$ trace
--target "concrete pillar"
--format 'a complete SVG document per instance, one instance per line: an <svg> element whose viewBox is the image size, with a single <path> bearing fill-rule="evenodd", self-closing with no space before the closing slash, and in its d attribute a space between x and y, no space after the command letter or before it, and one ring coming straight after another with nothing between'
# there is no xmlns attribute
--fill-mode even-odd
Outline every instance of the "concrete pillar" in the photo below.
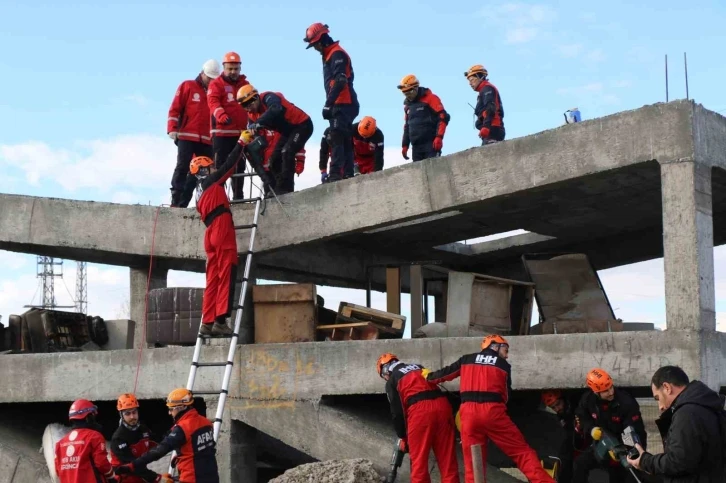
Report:
<svg viewBox="0 0 726 483"><path fill-rule="evenodd" d="M153 267L150 280L149 277L149 266L141 268L130 267L130 318L135 322L134 339L134 348L137 349L146 344L146 337L144 330L145 307L147 287L147 279L149 284L148 290L167 287L167 279L168 269L157 266Z"/></svg>
<svg viewBox="0 0 726 483"><path fill-rule="evenodd" d="M410 306L411 314L410 329L412 334L423 325L423 282L422 269L421 265L411 265L409 273L410 283Z"/></svg>
<svg viewBox="0 0 726 483"><path fill-rule="evenodd" d="M667 320L667 329L716 330L714 277L711 167L695 162L678 162L661 165L665 291Z"/></svg>
<svg viewBox="0 0 726 483"><path fill-rule="evenodd" d="M257 429L237 420L231 420L230 441L230 447L229 451L231 467L231 482L257 482Z"/></svg>
<svg viewBox="0 0 726 483"><path fill-rule="evenodd" d="M468 336L469 330L469 324L471 316L472 288L474 278L474 274L469 272L462 272L450 271L449 274L447 296L447 315L446 320L449 337L464 337Z"/></svg>
<svg viewBox="0 0 726 483"><path fill-rule="evenodd" d="M445 322L447 319L448 282L429 282L429 291L434 290L435 286L439 294L434 296L434 314L433 319L429 322Z"/></svg>

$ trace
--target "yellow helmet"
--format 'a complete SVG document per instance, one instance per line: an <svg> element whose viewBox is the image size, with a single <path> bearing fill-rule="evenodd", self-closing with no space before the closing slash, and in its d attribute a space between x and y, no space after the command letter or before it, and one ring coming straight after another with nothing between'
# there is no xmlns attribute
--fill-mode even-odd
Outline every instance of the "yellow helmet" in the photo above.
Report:
<svg viewBox="0 0 726 483"><path fill-rule="evenodd" d="M171 408L175 407L184 406L189 406L193 405L193 395L191 391L187 389L183 388L177 388L170 392L167 398L166 402L166 406Z"/></svg>
<svg viewBox="0 0 726 483"><path fill-rule="evenodd" d="M251 101L254 97L259 95L257 90L250 84L243 86L238 90L237 95L237 101L242 104L245 104Z"/></svg>
<svg viewBox="0 0 726 483"><path fill-rule="evenodd" d="M415 75L409 74L402 78L401 83L396 87L404 93L419 87L419 82Z"/></svg>
<svg viewBox="0 0 726 483"><path fill-rule="evenodd" d="M464 74L466 78L474 76L482 76L485 78L488 76L488 72L484 66L478 64L470 67Z"/></svg>

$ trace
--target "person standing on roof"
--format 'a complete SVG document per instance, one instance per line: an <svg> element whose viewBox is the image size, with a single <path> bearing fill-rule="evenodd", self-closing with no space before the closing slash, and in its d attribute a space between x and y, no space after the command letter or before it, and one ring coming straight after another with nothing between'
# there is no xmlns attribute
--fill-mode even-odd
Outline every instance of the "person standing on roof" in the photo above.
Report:
<svg viewBox="0 0 726 483"><path fill-rule="evenodd" d="M238 143L221 166L215 169L215 163L207 156L197 156L190 163L190 173L198 179L196 207L205 226L204 248L207 256L206 273L206 285L203 297L201 335L208 336L232 336L232 330L226 325L226 318L230 315L237 272L238 260L236 237L229 199L223 185L235 171L236 164L244 161L244 143L241 136Z"/></svg>
<svg viewBox="0 0 726 483"><path fill-rule="evenodd" d="M237 91L237 100L245 111L247 111L249 119L249 129L254 132L261 128L278 132L284 139L281 154L281 167L275 190L278 195L294 192L294 174L301 174L302 170L295 169L300 165L296 161L296 156L303 151L305 144L313 132L313 123L310 117L302 110L287 100L281 93L267 91L260 93L252 85L248 84ZM301 167L304 168L304 161Z"/></svg>
<svg viewBox="0 0 726 483"><path fill-rule="evenodd" d="M614 386L611 376L604 370L600 368L590 370L586 377L587 386L592 390L583 394L575 411L576 416L580 422L584 435L591 435L593 428L598 427L609 432L622 443L622 434L627 427L631 426L635 431L641 442L643 447L647 447L647 437L638 402L627 392ZM618 462L603 466L597 459L592 447L575 457L573 468L573 483L584 483L588 481L590 470L601 467L607 471L611 483L631 482L635 481L631 473Z"/></svg>
<svg viewBox="0 0 726 483"><path fill-rule="evenodd" d="M176 467L179 473L179 483L219 483L219 474L216 459L216 443L214 439L214 431L211 421L197 412L193 407L193 393L183 387L172 391L167 397L166 404L175 423L166 437L162 440L160 444L134 460L130 463L120 466L116 470L117 474L136 474L147 465L162 458L167 454L173 451L177 453Z"/></svg>
<svg viewBox="0 0 726 483"><path fill-rule="evenodd" d="M220 68L218 62L213 58L204 63L201 73L193 80L185 80L178 88L169 110L167 126L167 133L178 147L177 162L171 181L171 207L177 207L186 208L192 198L196 184L195 178L189 175L189 162L196 155L213 157L210 129L210 117L207 99L207 90L211 81L220 76Z"/></svg>
<svg viewBox="0 0 726 483"><path fill-rule="evenodd" d="M71 425L71 431L55 444L55 469L60 483L108 483L115 482L113 468L108 458L105 439L101 432L103 428L95 421L99 410L91 401L84 399L78 399L71 406L69 410L69 418Z"/></svg>
<svg viewBox="0 0 726 483"><path fill-rule="evenodd" d="M402 143L402 154L405 160L409 160L408 153L409 145L412 145L412 157L414 162L433 157L440 156L443 146L443 137L451 116L446 111L439 97L428 88L420 87L419 81L415 75L410 74L403 77L398 87L405 96L404 105L404 129Z"/></svg>
<svg viewBox="0 0 726 483"><path fill-rule="evenodd" d="M422 376L423 366L413 363L403 363L394 354L384 353L377 360L377 374L386 381L386 392L390 405L395 431L408 448L411 466L411 483L430 483L429 463L429 453L433 450L439 467L442 483L459 483L458 463L456 458L454 424L451 405L445 395L436 385L426 381Z"/></svg>
<svg viewBox="0 0 726 483"><path fill-rule="evenodd" d="M451 380L460 377L461 406L460 411L462 448L465 464L466 483L474 483L474 477L471 450L472 445L480 445L484 463L487 459L487 445L489 438L511 459L530 482L537 483L555 483L542 467L537 454L527 443L520 431L507 414L506 405L511 395L511 366L507 361L509 350L509 345L506 339L498 335L489 335L483 339L480 352L464 355L454 363L433 373L425 369L423 374L429 382L438 383ZM486 472L486 464L482 470Z"/></svg>
<svg viewBox="0 0 726 483"><path fill-rule="evenodd" d="M209 108L211 115L211 128L215 165L218 169L226 161L241 133L247 127L248 119L246 111L237 103L235 95L238 90L249 83L245 75L241 75L241 57L235 52L228 52L223 59L223 74L211 82L207 95ZM244 178L239 177L232 180L233 199L243 199ZM245 163L242 163L236 169L237 174L245 171Z"/></svg>
<svg viewBox="0 0 726 483"><path fill-rule="evenodd" d="M354 175L354 160L352 140L353 131L352 127L354 119L359 115L359 105L357 96L354 86L354 72L350 58L346 51L339 45L339 41L333 41L329 34L329 27L321 23L315 23L307 28L304 41L308 43L307 49L312 47L322 55L324 84L326 96L326 100L322 113L322 118L330 122L331 169L328 180L337 181Z"/></svg>
<svg viewBox="0 0 726 483"><path fill-rule="evenodd" d="M367 174L376 171L382 170L384 165L384 137L382 131L377 127L375 119L369 116L365 116L360 122L353 124L354 174ZM330 154L330 149L329 138L330 128L327 128L324 132L320 147L320 155L319 168L321 172L321 182L326 182L328 178L328 161Z"/></svg>
<svg viewBox="0 0 726 483"><path fill-rule="evenodd" d="M139 419L139 402L133 394L126 393L121 395L117 401L117 409L121 418L119 426L112 436L110 450L111 464L115 467L132 461L157 445L151 438L151 432ZM171 477L167 474L160 475L148 469L144 468L139 470L138 476L123 476L119 478L119 483L172 483Z"/></svg>
<svg viewBox="0 0 726 483"><path fill-rule="evenodd" d="M483 145L505 140L505 130L503 121L504 113L501 99L497 88L488 81L488 71L481 65L474 65L467 70L464 74L468 81L472 89L478 92L477 101L475 112L476 119L475 126L482 141Z"/></svg>

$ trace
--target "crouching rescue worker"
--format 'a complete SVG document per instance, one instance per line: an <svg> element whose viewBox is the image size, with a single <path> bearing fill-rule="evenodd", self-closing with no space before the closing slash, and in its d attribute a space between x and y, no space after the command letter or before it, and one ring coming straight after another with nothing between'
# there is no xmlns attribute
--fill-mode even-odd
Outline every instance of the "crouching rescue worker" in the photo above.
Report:
<svg viewBox="0 0 726 483"><path fill-rule="evenodd" d="M212 423L193 408L193 396L190 390L182 388L173 390L168 396L166 404L175 423L168 434L161 443L130 463L118 467L115 472L120 475L129 474L136 474L150 463L160 459L172 451L177 451L176 467L179 473L179 483L219 483L219 476L216 458L216 446Z"/></svg>
<svg viewBox="0 0 726 483"><path fill-rule="evenodd" d="M477 101L475 112L476 119L475 126L482 141L482 145L490 144L505 139L505 132L503 120L504 113L502 104L498 89L488 81L488 71L481 65L474 65L467 70L464 74L468 81L472 89L478 92Z"/></svg>
<svg viewBox="0 0 726 483"><path fill-rule="evenodd" d="M384 137L382 131L377 127L375 119L367 115L359 122L353 125L354 174L367 174L376 171L382 170L384 165ZM321 182L326 182L328 178L328 159L330 155L330 146L329 142L330 128L327 128L324 132L320 147L320 157L319 168L321 172Z"/></svg>
<svg viewBox="0 0 726 483"><path fill-rule="evenodd" d="M442 483L459 483L459 476L455 445L454 421L449 401L436 385L426 381L422 376L423 366L413 363L403 363L394 354L386 353L378 357L377 368L379 376L386 380L386 392L390 405L395 431L408 447L410 458L412 483L431 483L428 465L430 451L433 449L440 471Z"/></svg>
<svg viewBox="0 0 726 483"><path fill-rule="evenodd" d="M353 130L353 120L359 115L359 104L356 92L354 88L354 72L350 58L346 51L339 45L339 41L334 41L330 36L328 26L321 23L314 23L307 28L304 41L308 43L307 49L312 47L322 55L324 84L326 96L326 100L322 113L322 118L330 122L329 140L331 148L331 166L328 181L336 181L354 176L354 160L352 140Z"/></svg>
<svg viewBox="0 0 726 483"><path fill-rule="evenodd" d="M446 111L439 97L428 88L420 87L418 79L413 75L409 74L404 77L398 87L405 96L404 105L404 129L402 143L402 154L405 160L409 160L408 153L409 145L412 146L412 158L414 162L433 157L440 156L443 146L443 139L450 117Z"/></svg>
<svg viewBox="0 0 726 483"><path fill-rule="evenodd" d="M281 154L283 144L281 135L277 132L263 128L259 128L256 132L249 130L244 130L241 135L240 141L244 146L244 154L247 159L261 178L266 198L270 193L275 191L276 185L275 171L279 170Z"/></svg>
<svg viewBox="0 0 726 483"><path fill-rule="evenodd" d="M230 336L233 330L227 326L226 319L231 312L238 262L237 246L233 220L227 195L223 185L235 171L237 163L244 160L242 138L221 166L217 170L211 158L205 156L195 157L191 162L190 171L198 180L196 207L206 227L204 241L204 246L207 257L206 272L206 285L203 297L201 335L210 336Z"/></svg>
<svg viewBox="0 0 726 483"><path fill-rule="evenodd" d="M434 372L422 371L429 382L436 383L447 381L460 377L460 388L461 406L460 410L462 449L465 463L466 483L474 483L474 477L471 450L472 445L480 445L484 463L487 459L487 445L489 438L511 459L530 482L537 483L555 483L542 467L537 454L527 443L520 431L507 414L506 404L509 399L511 391L511 365L507 362L509 347L508 341L498 335L490 335L483 339L480 352L465 355L451 365ZM481 471L486 472L486 464Z"/></svg>
<svg viewBox="0 0 726 483"><path fill-rule="evenodd" d="M549 390L543 392L541 396L543 404L555 412L564 431L564 438L557 456L561 462L561 469L557 481L560 483L571 483L572 479L572 469L574 457L589 446L590 438L583 435L581 426L575 415L575 410L576 404L571 403L559 390Z"/></svg>
<svg viewBox="0 0 726 483"><path fill-rule="evenodd" d="M575 412L585 435L591 435L593 428L598 427L609 432L622 443L622 432L631 425L645 448L647 443L647 436L638 403L631 395L621 389L616 389L610 375L601 368L594 368L586 376L587 384L591 391L586 392L580 400ZM591 469L602 467L608 472L610 483L636 482L631 473L618 462L614 461L604 466L596 459L592 446L575 457L573 468L573 483L587 483Z"/></svg>
<svg viewBox="0 0 726 483"><path fill-rule="evenodd" d="M55 444L55 469L60 483L109 483L117 481L113 478L114 471L108 459L105 439L101 432L101 426L96 422L97 408L91 401L84 399L79 399L72 404L69 410L69 418L71 425L71 431Z"/></svg>
<svg viewBox="0 0 726 483"><path fill-rule="evenodd" d="M281 166L278 172L275 172L276 180L276 186L275 190L278 195L294 192L294 175L302 172L298 167L297 158L299 153L304 152L304 146L313 133L313 123L310 117L302 110L290 102L279 92L264 92L260 93L251 85L245 85L237 91L237 100L245 111L247 111L249 119L249 129L253 132L261 128L278 132L284 140L281 151Z"/></svg>
<svg viewBox="0 0 726 483"><path fill-rule="evenodd" d="M120 396L117 401L117 409L121 418L119 426L112 436L110 449L111 463L114 467L127 463L131 463L134 459L144 454L158 444L151 440L151 432L139 419L139 403L135 396L127 393ZM119 483L171 483L171 478L169 474L161 475L143 467L137 472L138 476L119 476Z"/></svg>

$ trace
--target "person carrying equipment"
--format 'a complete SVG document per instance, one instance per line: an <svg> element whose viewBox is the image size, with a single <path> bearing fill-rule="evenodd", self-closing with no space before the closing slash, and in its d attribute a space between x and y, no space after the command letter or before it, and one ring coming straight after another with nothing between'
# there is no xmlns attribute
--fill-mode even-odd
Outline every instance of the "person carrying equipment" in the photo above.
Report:
<svg viewBox="0 0 726 483"><path fill-rule="evenodd" d="M409 145L412 146L412 157L414 162L441 155L444 134L450 118L439 98L429 88L420 87L419 82L415 75L410 74L403 77L398 87L405 96L404 105L404 129L402 143L402 154L405 160L409 160L408 153Z"/></svg>
<svg viewBox="0 0 726 483"><path fill-rule="evenodd" d="M510 344L500 335L490 335L483 338L480 352L464 355L454 363L438 371L432 372L424 369L423 374L429 382L438 383L451 380L460 377L460 394L462 403L460 410L462 448L465 464L466 483L474 483L474 475L471 450L472 445L480 445L484 463L487 459L487 445L489 438L511 459L530 482L537 483L555 483L542 467L536 452L528 445L520 431L507 414L506 405L511 393L511 366L507 361ZM486 464L482 470L486 473Z"/></svg>
<svg viewBox="0 0 726 483"><path fill-rule="evenodd" d="M172 451L176 451L176 467L179 473L179 483L219 483L219 474L216 459L216 445L212 423L193 408L193 393L183 387L172 391L167 397L166 404L175 423L168 434L161 443L130 463L120 466L116 470L117 474L136 474L150 463L159 460Z"/></svg>
<svg viewBox="0 0 726 483"><path fill-rule="evenodd" d="M488 71L481 65L474 65L467 70L464 74L468 81L472 89L478 92L477 101L475 112L476 119L475 126L482 141L482 145L490 144L505 139L505 130L503 121L504 113L502 104L498 89L488 81Z"/></svg>
<svg viewBox="0 0 726 483"><path fill-rule="evenodd" d="M204 242L204 246L207 257L206 272L206 285L203 298L201 335L211 336L232 335L232 330L226 323L226 318L230 315L237 272L238 260L236 237L229 200L223 185L235 171L236 163L244 161L242 138L228 156L224 163L216 170L213 160L205 156L194 157L190 165L190 173L197 177L196 207L206 228Z"/></svg>
<svg viewBox="0 0 726 483"><path fill-rule="evenodd" d="M451 406L447 398L436 385L426 381L422 376L423 366L413 363L403 363L394 354L384 353L377 360L377 374L386 381L386 392L390 406L395 430L404 447L408 446L411 465L411 483L431 483L428 465L429 453L433 449L440 471L442 483L459 483L459 475L455 447L454 422Z"/></svg>
<svg viewBox="0 0 726 483"><path fill-rule="evenodd" d="M126 393L121 395L117 401L117 409L121 418L119 426L112 436L110 450L111 464L115 467L125 463L129 463L158 444L151 440L151 431L139 421L139 402L133 394ZM160 475L148 469L139 470L139 476L123 476L119 478L119 483L171 483L171 475Z"/></svg>
<svg viewBox="0 0 726 483"><path fill-rule="evenodd" d="M167 131L168 135L175 143L178 149L176 166L171 181L171 207L177 207L186 208L191 201L196 183L195 177L189 175L189 163L195 155L213 156L210 129L210 116L207 98L207 90L210 82L220 76L220 68L217 60L211 59L204 63L201 73L193 80L184 81L177 90L168 114Z"/></svg>
<svg viewBox="0 0 726 483"><path fill-rule="evenodd" d="M108 459L105 439L101 432L103 428L95 421L99 410L91 401L84 399L77 399L69 408L69 418L72 430L55 444L55 469L60 483L111 483L117 481L113 477L114 472L111 464Z"/></svg>
<svg viewBox="0 0 726 483"><path fill-rule="evenodd" d="M246 111L236 102L235 93L242 87L249 84L245 75L241 75L241 57L235 52L228 52L223 59L223 74L210 83L207 95L209 110L211 114L211 130L215 165L217 169L226 161L242 131L246 128L248 120ZM233 199L243 199L244 177L239 177L232 180ZM245 164L237 166L237 173L245 172Z"/></svg>
<svg viewBox="0 0 726 483"><path fill-rule="evenodd" d="M249 116L249 124L248 129L254 132L261 128L278 132L284 140L281 150L281 169L275 171L276 180L275 185L275 190L278 195L294 192L294 174L301 174L304 167L304 156L302 165L298 165L297 160L299 153L304 152L304 146L313 133L313 122L306 113L286 99L281 93L265 91L260 94L253 86L248 84L237 91L237 100Z"/></svg>
<svg viewBox="0 0 726 483"><path fill-rule="evenodd" d="M307 28L304 41L308 43L307 49L312 47L322 55L324 84L326 96L326 100L322 113L322 118L330 122L331 170L328 178L330 182L354 176L354 161L352 140L353 128L353 120L359 115L359 105L357 96L354 86L354 72L350 57L344 49L339 45L339 41L333 41L329 34L329 27L321 23L314 23Z"/></svg>
<svg viewBox="0 0 726 483"><path fill-rule="evenodd" d="M239 141L244 145L243 149L244 155L259 175L263 184L264 193L266 197L276 188L276 177L279 177L279 171L281 163L281 156L282 148L284 144L282 136L278 132L270 130L264 128L260 128L255 132L248 130L243 130Z"/></svg>

